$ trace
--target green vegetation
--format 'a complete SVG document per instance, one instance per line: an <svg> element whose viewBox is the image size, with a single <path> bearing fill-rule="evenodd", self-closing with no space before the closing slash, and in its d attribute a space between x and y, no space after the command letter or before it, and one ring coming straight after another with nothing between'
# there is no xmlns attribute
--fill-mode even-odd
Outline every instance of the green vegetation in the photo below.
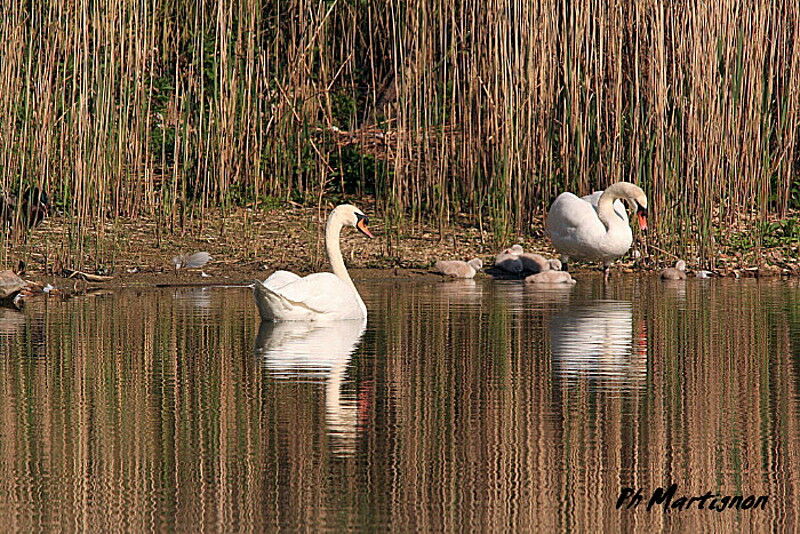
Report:
<svg viewBox="0 0 800 534"><path fill-rule="evenodd" d="M768 247L778 247L783 246L800 245L800 219L796 218L789 218L772 222L762 223L762 229L764 245Z"/></svg>
<svg viewBox="0 0 800 534"><path fill-rule="evenodd" d="M287 200L315 206L323 200L373 194L394 238L401 226L432 218L442 227L462 212L497 238L527 231L560 190L586 193L622 179L640 183L650 195L655 244L678 255L691 246L704 258L715 254L714 232L755 212L762 222L800 208L800 90L800 56L796 49L800 4L786 0L724 5L654 2L614 5L604 2L540 4L514 0L434 0L406 3L365 0L254 0L54 1L8 0L0 10L0 185L7 192L29 184L45 188L71 225L66 236L79 252L87 245L72 237L97 222L147 215L172 222L187 211L202 218L208 206L270 206ZM757 240L796 239L796 226L753 230Z"/></svg>

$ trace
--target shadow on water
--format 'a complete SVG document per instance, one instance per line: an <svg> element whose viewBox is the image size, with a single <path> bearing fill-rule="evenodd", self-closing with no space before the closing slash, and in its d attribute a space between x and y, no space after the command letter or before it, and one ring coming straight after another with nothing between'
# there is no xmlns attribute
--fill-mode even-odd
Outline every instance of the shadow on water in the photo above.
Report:
<svg viewBox="0 0 800 534"><path fill-rule="evenodd" d="M533 288L518 281L477 280L428 283L379 279L357 283L370 312L368 324L261 324L247 288L128 290L60 303L35 301L22 313L0 313L0 512L9 531L133 530L138 531L394 530L409 531L652 531L656 530L765 531L777 524L790 531L796 529L800 463L798 389L800 382L800 289L795 281L693 280L671 285L651 278L615 277L607 284L589 275L565 288ZM675 482L680 494L769 495L766 510L711 512L700 510L673 512L614 509L622 487L642 488L645 493Z"/></svg>

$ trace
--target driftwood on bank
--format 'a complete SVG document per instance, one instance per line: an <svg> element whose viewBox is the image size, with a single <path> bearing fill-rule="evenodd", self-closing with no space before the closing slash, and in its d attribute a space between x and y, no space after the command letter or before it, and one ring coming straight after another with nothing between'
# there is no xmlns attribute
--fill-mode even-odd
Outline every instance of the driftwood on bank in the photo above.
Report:
<svg viewBox="0 0 800 534"><path fill-rule="evenodd" d="M106 276L82 272L83 271L74 270L65 268L62 272L62 275L67 278L74 278L81 279L86 281L97 282L109 281L113 279L113 276Z"/></svg>

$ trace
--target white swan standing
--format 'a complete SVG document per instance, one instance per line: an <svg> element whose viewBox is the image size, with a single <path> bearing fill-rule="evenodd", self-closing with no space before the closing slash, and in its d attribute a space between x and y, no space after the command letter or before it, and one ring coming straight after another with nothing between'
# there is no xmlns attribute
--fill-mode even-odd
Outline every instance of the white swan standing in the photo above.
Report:
<svg viewBox="0 0 800 534"><path fill-rule="evenodd" d="M370 238L374 237L368 229L368 217L353 205L338 205L331 213L327 221L325 237L326 249L333 272L316 273L303 277L287 271L276 271L262 283L257 280L254 284L254 295L262 320L277 321L328 321L362 319L366 318L367 310L346 269L340 249L340 231L343 226L353 226Z"/></svg>
<svg viewBox="0 0 800 534"><path fill-rule="evenodd" d="M627 182L618 182L606 189L580 198L569 192L561 193L550 207L546 223L546 232L556 249L562 255L563 267L565 271L570 258L602 262L606 279L609 274L609 267L612 262L626 253L632 244L633 238L626 211L620 199L629 199L638 205L637 214L641 231L647 231L647 198L642 189L635 185Z"/></svg>

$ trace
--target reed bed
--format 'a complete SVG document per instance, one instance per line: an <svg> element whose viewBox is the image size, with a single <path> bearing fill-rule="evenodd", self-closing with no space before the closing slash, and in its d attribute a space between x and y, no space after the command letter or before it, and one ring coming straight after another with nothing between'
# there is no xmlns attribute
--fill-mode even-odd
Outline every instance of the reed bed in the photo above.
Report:
<svg viewBox="0 0 800 534"><path fill-rule="evenodd" d="M0 184L9 193L35 184L48 191L69 222L64 240L80 255L97 222L144 215L157 217L167 234L188 217L203 219L208 208L290 201L307 204L367 194L376 196L391 237L404 225L432 218L443 227L462 214L496 236L527 232L560 190L586 193L622 179L643 185L651 199L656 241L662 249L681 254L690 246L703 259L715 253L714 232L743 219L758 221L800 206L799 94L800 49L797 45L800 5L791 1L637 3L495 0L432 0L420 2L333 0L202 0L77 0L32 2L7 0L0 9Z"/></svg>

